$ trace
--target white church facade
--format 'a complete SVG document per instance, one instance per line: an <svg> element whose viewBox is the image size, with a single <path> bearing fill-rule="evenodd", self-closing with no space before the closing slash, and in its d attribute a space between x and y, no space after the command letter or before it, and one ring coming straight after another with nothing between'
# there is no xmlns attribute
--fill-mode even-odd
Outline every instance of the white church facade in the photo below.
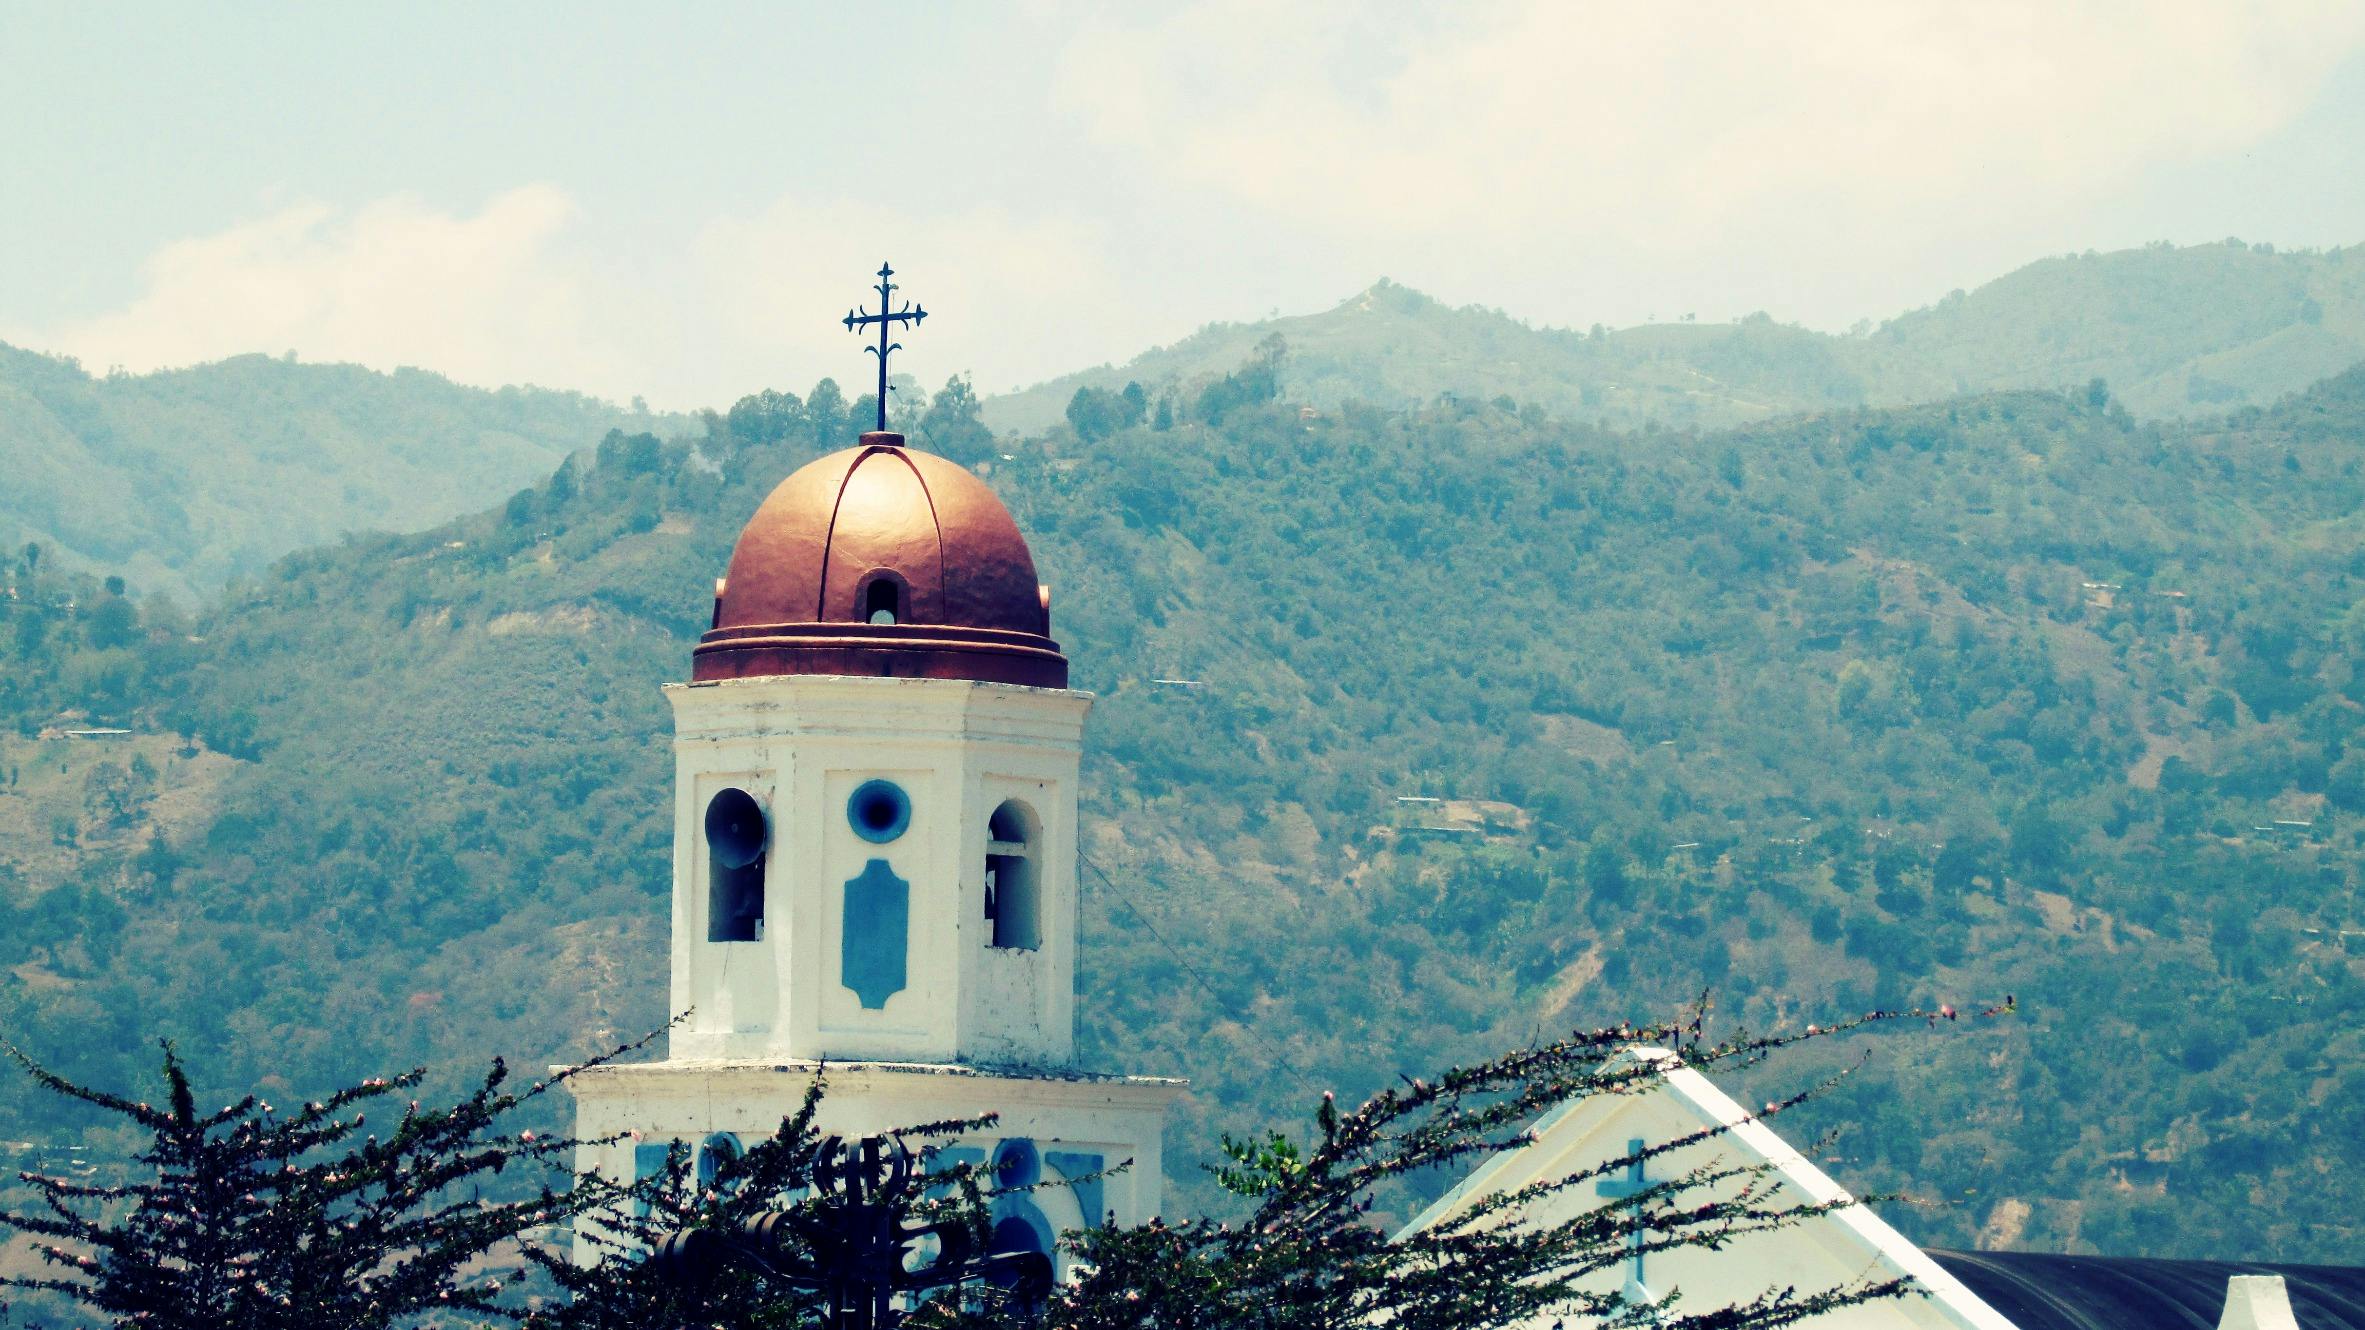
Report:
<svg viewBox="0 0 2365 1330"><path fill-rule="evenodd" d="M1077 939L1077 777L1089 695L1067 689L1067 662L1049 635L1049 598L1013 519L978 478L883 431L790 475L742 531L688 682L667 686L676 724L670 1003L683 1013L663 1061L598 1067L573 1079L582 1141L578 1168L625 1180L655 1171L679 1141L702 1169L777 1129L827 1063L818 1130L850 1138L995 1113L994 1128L943 1150L943 1162L989 1164L1003 1185L1049 1184L995 1200L997 1242L1055 1254L1059 1234L1104 1221L1142 1222L1160 1206L1162 1121L1180 1081L1087 1072L1073 1065Z"/></svg>

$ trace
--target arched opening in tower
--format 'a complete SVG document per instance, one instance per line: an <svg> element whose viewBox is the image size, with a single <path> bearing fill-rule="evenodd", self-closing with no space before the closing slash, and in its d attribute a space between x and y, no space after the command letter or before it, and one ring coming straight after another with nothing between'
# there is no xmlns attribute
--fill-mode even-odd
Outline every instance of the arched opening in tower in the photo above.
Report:
<svg viewBox="0 0 2365 1330"><path fill-rule="evenodd" d="M768 827L761 806L747 791L732 786L717 793L707 807L704 822L708 851L708 941L713 942L747 942L760 940L764 917L764 885L768 846Z"/></svg>
<svg viewBox="0 0 2365 1330"><path fill-rule="evenodd" d="M1040 946L1040 911L1038 865L1039 823L1032 810L1018 800L1006 801L996 808L989 821L985 874L985 915L991 930L990 945L999 948L1033 950Z"/></svg>

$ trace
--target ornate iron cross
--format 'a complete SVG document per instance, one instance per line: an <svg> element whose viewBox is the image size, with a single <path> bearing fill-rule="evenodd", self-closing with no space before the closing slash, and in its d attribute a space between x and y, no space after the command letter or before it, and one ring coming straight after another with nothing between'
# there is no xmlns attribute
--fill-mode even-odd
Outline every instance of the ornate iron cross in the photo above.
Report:
<svg viewBox="0 0 2365 1330"><path fill-rule="evenodd" d="M895 1305L898 1295L988 1280L1009 1288L1021 1305L1038 1305L1053 1287L1053 1268L1047 1255L1033 1251L980 1252L968 1222L958 1218L923 1225L912 1216L928 1185L917 1156L898 1137L824 1138L812 1167L813 1200L789 1210L766 1212L743 1220L738 1229L692 1228L673 1233L652 1255L656 1271L671 1284L693 1288L709 1284L726 1266L753 1269L826 1305L825 1330L893 1330L903 1319ZM912 1253L919 1240L934 1236L938 1249L931 1260L915 1265Z"/></svg>
<svg viewBox="0 0 2365 1330"><path fill-rule="evenodd" d="M877 276L881 279L874 289L879 293L881 312L872 313L862 309L850 310L843 322L849 331L861 332L866 325L878 326L878 344L864 348L878 359L877 429L883 432L887 429L888 359L893 351L901 349L900 343L890 342L891 327L897 323L919 324L927 315L925 310L907 301L901 311L893 310L891 296L898 286L889 279L893 276L891 266L884 263Z"/></svg>

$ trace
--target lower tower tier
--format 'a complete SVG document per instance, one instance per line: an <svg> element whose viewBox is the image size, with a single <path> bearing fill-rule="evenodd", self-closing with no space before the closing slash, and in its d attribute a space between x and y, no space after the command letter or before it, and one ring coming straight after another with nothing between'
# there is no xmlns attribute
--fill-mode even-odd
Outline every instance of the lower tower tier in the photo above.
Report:
<svg viewBox="0 0 2365 1330"><path fill-rule="evenodd" d="M891 1133L924 1123L998 1115L994 1127L957 1138L939 1154L945 1163L989 1165L1003 1186L1049 1185L994 1199L993 1218L999 1245L1010 1250L1019 1242L1052 1256L1058 1277L1067 1278L1069 1259L1056 1248L1059 1237L1096 1223L1137 1224L1157 1215L1162 1197L1162 1127L1167 1106L1186 1086L1181 1080L1128 1076L1007 1072L961 1065L857 1061L829 1063L815 1128L822 1134L853 1138ZM715 1151L736 1151L775 1134L783 1120L797 1111L822 1064L802 1061L691 1060L593 1067L568 1082L577 1100L576 1137L588 1143L578 1148L576 1171L626 1181L661 1170L674 1142L688 1145L701 1163ZM577 1259L591 1259L586 1242L577 1240Z"/></svg>

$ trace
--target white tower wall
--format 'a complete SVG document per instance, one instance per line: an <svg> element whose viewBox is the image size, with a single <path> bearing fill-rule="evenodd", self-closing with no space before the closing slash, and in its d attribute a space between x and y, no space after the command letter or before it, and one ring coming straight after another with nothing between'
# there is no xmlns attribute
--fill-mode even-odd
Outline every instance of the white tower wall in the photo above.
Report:
<svg viewBox="0 0 2365 1330"><path fill-rule="evenodd" d="M801 675L668 686L678 728L671 999L691 1020L672 1035L676 1059L829 1057L1059 1067L1072 1060L1076 931L1076 783L1087 694L956 680ZM708 803L728 786L746 790L764 810L770 833L764 863L762 932L753 941L710 941L711 860L703 827ZM1017 850L1035 894L1032 947L995 946L986 912L988 855L998 848ZM908 823L889 840L866 840L849 816L849 798L873 781L890 782L908 801ZM1023 806L1031 834L1024 845L993 844L990 821L1008 800ZM902 896L904 928L862 919L876 889Z"/></svg>

